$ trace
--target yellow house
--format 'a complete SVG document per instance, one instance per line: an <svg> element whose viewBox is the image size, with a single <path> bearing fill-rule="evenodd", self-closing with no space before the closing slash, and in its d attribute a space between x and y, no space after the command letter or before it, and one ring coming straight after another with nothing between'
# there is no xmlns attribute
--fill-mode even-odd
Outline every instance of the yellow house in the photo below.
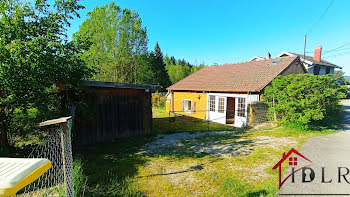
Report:
<svg viewBox="0 0 350 197"><path fill-rule="evenodd" d="M244 127L247 123L247 117L248 105L252 104L260 100L260 96L266 86L270 84L272 80L279 75L298 74L303 74L307 72L300 62L299 56L294 57L281 57L273 59L269 59L233 64L218 65L206 67L192 74L167 88L168 92L167 96L166 109L168 113L176 113L224 124L233 124L237 127Z"/></svg>

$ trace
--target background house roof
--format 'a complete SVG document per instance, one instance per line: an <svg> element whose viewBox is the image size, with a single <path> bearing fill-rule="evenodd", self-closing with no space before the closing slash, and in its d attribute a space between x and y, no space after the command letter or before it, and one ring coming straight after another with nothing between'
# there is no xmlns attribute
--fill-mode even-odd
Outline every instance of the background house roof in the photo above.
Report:
<svg viewBox="0 0 350 197"><path fill-rule="evenodd" d="M206 67L179 81L168 88L168 90L181 90L204 91L240 92L259 92L275 78L285 70L292 63L300 58L297 56L293 57L286 57L255 61L233 64L218 65ZM276 62L275 60L281 60L274 65L273 61Z"/></svg>
<svg viewBox="0 0 350 197"><path fill-rule="evenodd" d="M320 60L322 61L317 61L313 58L315 57L309 56L305 56L305 61L306 60L310 62L312 63L310 64L315 64L329 66L337 68L341 68L339 69L343 68L341 67L329 62L322 59ZM290 52L285 51L281 53L278 57L289 56L293 55L296 56L300 56L301 60L302 59L304 58L304 55Z"/></svg>

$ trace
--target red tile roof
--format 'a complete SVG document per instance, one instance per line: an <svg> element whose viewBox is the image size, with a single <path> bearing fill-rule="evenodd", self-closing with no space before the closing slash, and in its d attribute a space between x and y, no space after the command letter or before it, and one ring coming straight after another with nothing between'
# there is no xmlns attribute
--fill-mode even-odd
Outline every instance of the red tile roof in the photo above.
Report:
<svg viewBox="0 0 350 197"><path fill-rule="evenodd" d="M297 55L293 57L286 57L270 59L265 60L223 65L208 66L192 74L169 87L168 90L180 90L203 91L235 92L259 92L290 65L295 61L300 59ZM270 64L274 60L281 60L276 64Z"/></svg>

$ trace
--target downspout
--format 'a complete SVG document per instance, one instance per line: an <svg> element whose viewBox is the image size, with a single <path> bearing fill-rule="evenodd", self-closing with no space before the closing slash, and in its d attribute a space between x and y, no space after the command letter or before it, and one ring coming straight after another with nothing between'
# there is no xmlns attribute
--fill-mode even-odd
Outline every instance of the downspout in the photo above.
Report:
<svg viewBox="0 0 350 197"><path fill-rule="evenodd" d="M171 89L170 91L171 95L171 104L172 108L171 106L172 110L170 111L174 112L174 93Z"/></svg>

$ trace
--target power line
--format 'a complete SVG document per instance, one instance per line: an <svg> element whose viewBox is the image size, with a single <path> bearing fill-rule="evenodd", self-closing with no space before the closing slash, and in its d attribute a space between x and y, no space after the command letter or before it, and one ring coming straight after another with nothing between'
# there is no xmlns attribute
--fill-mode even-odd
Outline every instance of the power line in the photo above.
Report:
<svg viewBox="0 0 350 197"><path fill-rule="evenodd" d="M349 45L350 45L350 42L345 44L330 50L325 51L321 52L324 54L322 55L332 52L334 52L348 50L350 49L350 47L346 48L342 48ZM307 51L305 53L309 54L311 53L315 53L311 51Z"/></svg>
<svg viewBox="0 0 350 197"><path fill-rule="evenodd" d="M318 19L311 27L307 33L306 32L307 36L311 31L320 21L322 19L329 9L333 4L335 0L332 0L331 2L326 9Z"/></svg>
<svg viewBox="0 0 350 197"><path fill-rule="evenodd" d="M304 57L305 59L306 47L306 38L307 36L312 30L320 21L322 19L329 9L333 4L335 0L332 0L328 6L318 19L311 27L307 32L305 35L304 40Z"/></svg>
<svg viewBox="0 0 350 197"><path fill-rule="evenodd" d="M338 47L335 48L331 50L326 51L322 54L325 54L335 51L339 50L344 47L350 45L350 41L349 43L347 43Z"/></svg>
<svg viewBox="0 0 350 197"><path fill-rule="evenodd" d="M336 51L340 51L349 50L350 48L349 46L349 48L339 49L331 51L327 51L327 53L330 52Z"/></svg>
<svg viewBox="0 0 350 197"><path fill-rule="evenodd" d="M350 53L350 51L344 53L333 55L327 56L324 58L331 58L339 56L345 55Z"/></svg>

